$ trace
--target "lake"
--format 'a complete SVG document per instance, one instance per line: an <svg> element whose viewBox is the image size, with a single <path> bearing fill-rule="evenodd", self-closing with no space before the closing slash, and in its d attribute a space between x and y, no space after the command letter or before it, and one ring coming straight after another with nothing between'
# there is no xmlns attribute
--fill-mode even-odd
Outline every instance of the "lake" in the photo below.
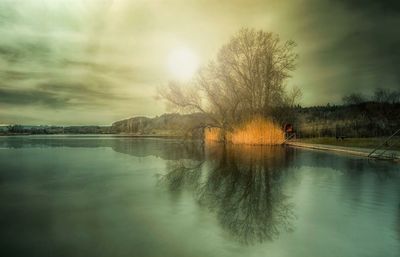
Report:
<svg viewBox="0 0 400 257"><path fill-rule="evenodd" d="M97 256L175 256L230 256L299 256L303 257L340 256L400 256L400 164L368 160L350 156L286 147L271 147L207 145L170 139L113 137L109 136L21 136L17 137L0 137L0 245L3 256Z"/></svg>

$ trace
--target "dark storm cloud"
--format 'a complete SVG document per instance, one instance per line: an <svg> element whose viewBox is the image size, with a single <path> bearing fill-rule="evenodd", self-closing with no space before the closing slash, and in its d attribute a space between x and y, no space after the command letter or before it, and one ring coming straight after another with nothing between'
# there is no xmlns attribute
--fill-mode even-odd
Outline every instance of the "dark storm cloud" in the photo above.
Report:
<svg viewBox="0 0 400 257"><path fill-rule="evenodd" d="M38 58L43 59L47 57L50 53L50 51L45 42L35 41L33 42L14 42L11 44L0 44L0 57L10 62L22 62L28 59L36 59Z"/></svg>
<svg viewBox="0 0 400 257"><path fill-rule="evenodd" d="M43 105L47 107L55 108L59 108L66 107L68 104L69 99L59 96L58 94L41 90L27 89L22 90L9 88L0 87L0 106L3 105L25 105L29 106L36 105Z"/></svg>
<svg viewBox="0 0 400 257"><path fill-rule="evenodd" d="M356 10L361 9L368 9L372 12L396 13L400 12L400 2L396 0L365 0L339 0L339 1ZM330 0L334 2L338 0Z"/></svg>
<svg viewBox="0 0 400 257"><path fill-rule="evenodd" d="M101 84L97 87L94 86L94 83L90 85L79 82L70 83L64 82L56 81L54 82L48 82L40 84L36 87L39 89L52 94L65 95L73 102L78 103L82 105L99 105L106 100L107 102L114 101L119 101L133 99L128 97L120 95L116 95L109 92Z"/></svg>
<svg viewBox="0 0 400 257"><path fill-rule="evenodd" d="M60 62L60 66L63 67L68 68L75 67L86 69L94 72L105 73L109 73L116 74L124 76L129 76L133 77L133 76L135 72L131 67L121 65L117 65L111 66L107 63L101 63L89 61L77 60L64 59Z"/></svg>
<svg viewBox="0 0 400 257"><path fill-rule="evenodd" d="M368 65L376 63L377 72L387 72L400 77L397 71L400 63L400 52L398 47L400 42L400 35L399 31L400 21L400 2L389 0L378 1L368 0L341 0L345 7L349 8L350 12L361 14L361 18L359 23L355 24L346 37L341 40L337 46L336 53L342 49L346 49L346 45L351 46L351 51L345 52L349 60L352 58Z"/></svg>
<svg viewBox="0 0 400 257"><path fill-rule="evenodd" d="M10 70L4 69L6 70L0 70L0 78L4 81L26 80L31 79L39 79L44 77L48 77L51 75L47 72L43 72L25 71L20 71Z"/></svg>
<svg viewBox="0 0 400 257"><path fill-rule="evenodd" d="M343 0L335 1L331 0L321 1L307 0L303 6L294 12L299 19L300 29L293 34L301 47L308 47L306 51L300 51L300 64L298 70L293 79L293 83L299 83L303 89L305 97L304 105L335 103L340 103L342 96L354 92L360 92L369 95L377 88L400 89L400 74L397 69L400 65L400 34L397 30L400 26L400 4L396 1L372 1Z"/></svg>

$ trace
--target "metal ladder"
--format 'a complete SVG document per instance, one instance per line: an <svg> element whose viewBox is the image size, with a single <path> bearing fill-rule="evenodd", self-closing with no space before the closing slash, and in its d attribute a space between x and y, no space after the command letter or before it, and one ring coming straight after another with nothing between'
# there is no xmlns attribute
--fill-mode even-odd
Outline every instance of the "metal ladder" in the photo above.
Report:
<svg viewBox="0 0 400 257"><path fill-rule="evenodd" d="M368 157L371 158L378 158L382 157L385 152L389 150L393 147L393 145L386 149L382 152L376 156L372 156L376 151L380 149L390 141L393 137L399 133L400 133L400 129L397 130L397 131L390 136L383 142L372 151L369 153ZM393 159L395 158L393 155Z"/></svg>

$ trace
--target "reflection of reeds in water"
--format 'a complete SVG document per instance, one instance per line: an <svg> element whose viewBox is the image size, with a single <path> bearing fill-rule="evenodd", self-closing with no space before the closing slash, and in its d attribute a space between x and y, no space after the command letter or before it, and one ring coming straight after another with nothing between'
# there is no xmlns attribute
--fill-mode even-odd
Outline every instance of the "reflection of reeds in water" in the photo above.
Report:
<svg viewBox="0 0 400 257"><path fill-rule="evenodd" d="M284 134L280 127L271 121L266 120L260 117L258 117L243 125L237 128L232 132L227 132L226 137L227 141L236 144L264 145L276 145L281 144L284 140ZM221 141L221 137L222 138L220 129L216 128L208 128L205 132L205 139L207 142L216 141Z"/></svg>
<svg viewBox="0 0 400 257"><path fill-rule="evenodd" d="M221 130L218 128L206 128L204 133L205 141L208 142L218 142L222 140Z"/></svg>
<svg viewBox="0 0 400 257"><path fill-rule="evenodd" d="M249 165L261 165L268 164L268 166L283 166L289 156L284 153L288 150L282 146L260 145L247 145L249 144L231 145L233 144L228 145L224 148L221 143L211 142L207 144L206 151L206 155L208 159L212 160L220 158L223 154L222 152L226 151L225 155L227 155L231 158L233 158L238 162L242 164Z"/></svg>

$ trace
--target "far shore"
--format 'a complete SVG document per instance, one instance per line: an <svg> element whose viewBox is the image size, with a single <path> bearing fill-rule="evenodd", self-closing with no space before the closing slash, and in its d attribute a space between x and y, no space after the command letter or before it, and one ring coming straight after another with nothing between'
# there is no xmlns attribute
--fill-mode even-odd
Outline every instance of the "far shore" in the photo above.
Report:
<svg viewBox="0 0 400 257"><path fill-rule="evenodd" d="M363 148L368 149L373 149L382 143L387 137L354 138L337 139L334 137L317 137L313 138L302 138L292 139L288 141L291 143L314 144L329 145L343 147ZM163 134L148 134L126 133L47 133L49 134L43 133L0 133L0 136L107 136L118 137L141 138L168 138L185 139L185 137L181 135ZM400 151L400 144L391 146L391 150ZM393 138L398 142L400 141L400 137Z"/></svg>
<svg viewBox="0 0 400 257"><path fill-rule="evenodd" d="M10 133L8 134L0 134L0 137L4 137L25 136L84 136L88 137L93 136L91 137L106 136L117 137L138 138L183 138L182 136L170 135L150 135L130 134L123 134L103 133L96 134L94 133L74 133L68 134L70 133L48 134L41 134L21 133Z"/></svg>

